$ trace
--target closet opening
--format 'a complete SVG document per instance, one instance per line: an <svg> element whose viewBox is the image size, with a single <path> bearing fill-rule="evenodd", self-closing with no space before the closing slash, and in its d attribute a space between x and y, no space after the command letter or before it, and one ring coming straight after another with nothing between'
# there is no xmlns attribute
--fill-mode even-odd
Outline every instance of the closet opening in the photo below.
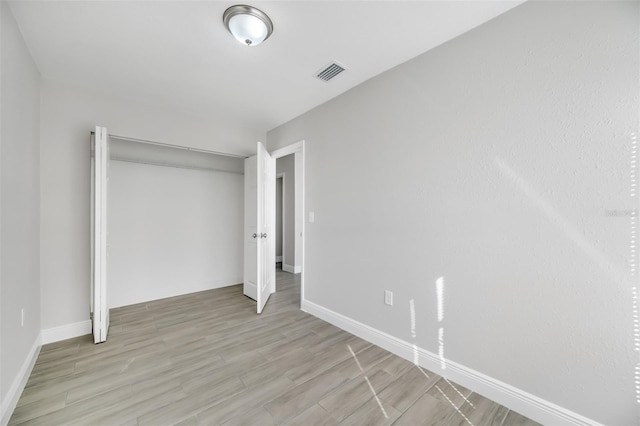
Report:
<svg viewBox="0 0 640 426"><path fill-rule="evenodd" d="M112 137L110 138L109 207L109 292L108 307L112 308L192 293L242 283L243 253L242 241L243 193L244 166L242 158L227 156L189 149L158 145Z"/></svg>

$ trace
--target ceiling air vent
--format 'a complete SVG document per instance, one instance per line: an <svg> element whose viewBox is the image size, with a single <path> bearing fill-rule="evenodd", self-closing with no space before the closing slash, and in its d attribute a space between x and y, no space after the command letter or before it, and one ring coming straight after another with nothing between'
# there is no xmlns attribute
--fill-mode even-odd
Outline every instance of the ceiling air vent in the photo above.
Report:
<svg viewBox="0 0 640 426"><path fill-rule="evenodd" d="M335 62L331 63L316 74L317 78L327 82L345 70L346 68L342 66Z"/></svg>

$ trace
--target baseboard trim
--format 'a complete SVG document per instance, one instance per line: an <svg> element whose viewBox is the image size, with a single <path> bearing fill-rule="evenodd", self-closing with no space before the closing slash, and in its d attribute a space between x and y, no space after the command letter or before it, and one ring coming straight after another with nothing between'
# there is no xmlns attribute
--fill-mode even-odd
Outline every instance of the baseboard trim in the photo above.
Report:
<svg viewBox="0 0 640 426"><path fill-rule="evenodd" d="M92 325L90 320L82 321L42 330L42 345L85 335L92 333Z"/></svg>
<svg viewBox="0 0 640 426"><path fill-rule="evenodd" d="M20 397L26 385L40 351L41 345L41 340L42 332L37 337L24 362L13 382L7 394L2 402L0 410L0 425L7 425L16 407Z"/></svg>
<svg viewBox="0 0 640 426"><path fill-rule="evenodd" d="M284 263L283 262L282 269L285 272L294 273L294 267L292 265L288 265Z"/></svg>
<svg viewBox="0 0 640 426"><path fill-rule="evenodd" d="M296 274L301 273L302 269L302 267L300 266L296 266L288 265L283 263L282 267L282 271Z"/></svg>
<svg viewBox="0 0 640 426"><path fill-rule="evenodd" d="M302 310L406 359L464 386L542 424L566 424L603 426L590 419L474 370L452 361L445 360L445 370L442 369L440 357L436 354L421 348L350 318L307 300L301 300L301 306Z"/></svg>

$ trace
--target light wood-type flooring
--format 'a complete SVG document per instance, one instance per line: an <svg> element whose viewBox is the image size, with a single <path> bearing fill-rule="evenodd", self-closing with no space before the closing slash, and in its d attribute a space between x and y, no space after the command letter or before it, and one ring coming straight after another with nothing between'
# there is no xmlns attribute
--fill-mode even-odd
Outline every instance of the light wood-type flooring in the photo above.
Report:
<svg viewBox="0 0 640 426"><path fill-rule="evenodd" d="M262 315L255 315L255 302L243 296L240 285L113 309L109 337L106 343L94 345L89 335L44 346L9 424L64 425L264 425L287 424L310 425L427 425L532 425L536 423L494 402L418 367L380 348L301 311L299 307L299 277L278 270L277 287Z"/></svg>

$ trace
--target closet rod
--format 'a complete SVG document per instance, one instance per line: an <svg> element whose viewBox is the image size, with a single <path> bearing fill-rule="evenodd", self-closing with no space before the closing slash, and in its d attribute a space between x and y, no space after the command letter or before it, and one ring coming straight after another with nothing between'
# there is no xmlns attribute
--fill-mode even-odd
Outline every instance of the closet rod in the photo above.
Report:
<svg viewBox="0 0 640 426"><path fill-rule="evenodd" d="M228 173L244 175L244 172L221 169L217 168L213 168L193 166L187 166L158 162L148 161L129 159L124 158L112 157L111 160L116 161L131 163L149 165L182 169L199 170L206 171L210 171L222 173Z"/></svg>
<svg viewBox="0 0 640 426"><path fill-rule="evenodd" d="M249 158L246 156L220 152L216 151L194 148L171 144L153 141L122 136L110 134L108 136L119 140L143 143L160 146L198 152L230 157L240 158L244 159ZM93 130L90 134L94 134Z"/></svg>

